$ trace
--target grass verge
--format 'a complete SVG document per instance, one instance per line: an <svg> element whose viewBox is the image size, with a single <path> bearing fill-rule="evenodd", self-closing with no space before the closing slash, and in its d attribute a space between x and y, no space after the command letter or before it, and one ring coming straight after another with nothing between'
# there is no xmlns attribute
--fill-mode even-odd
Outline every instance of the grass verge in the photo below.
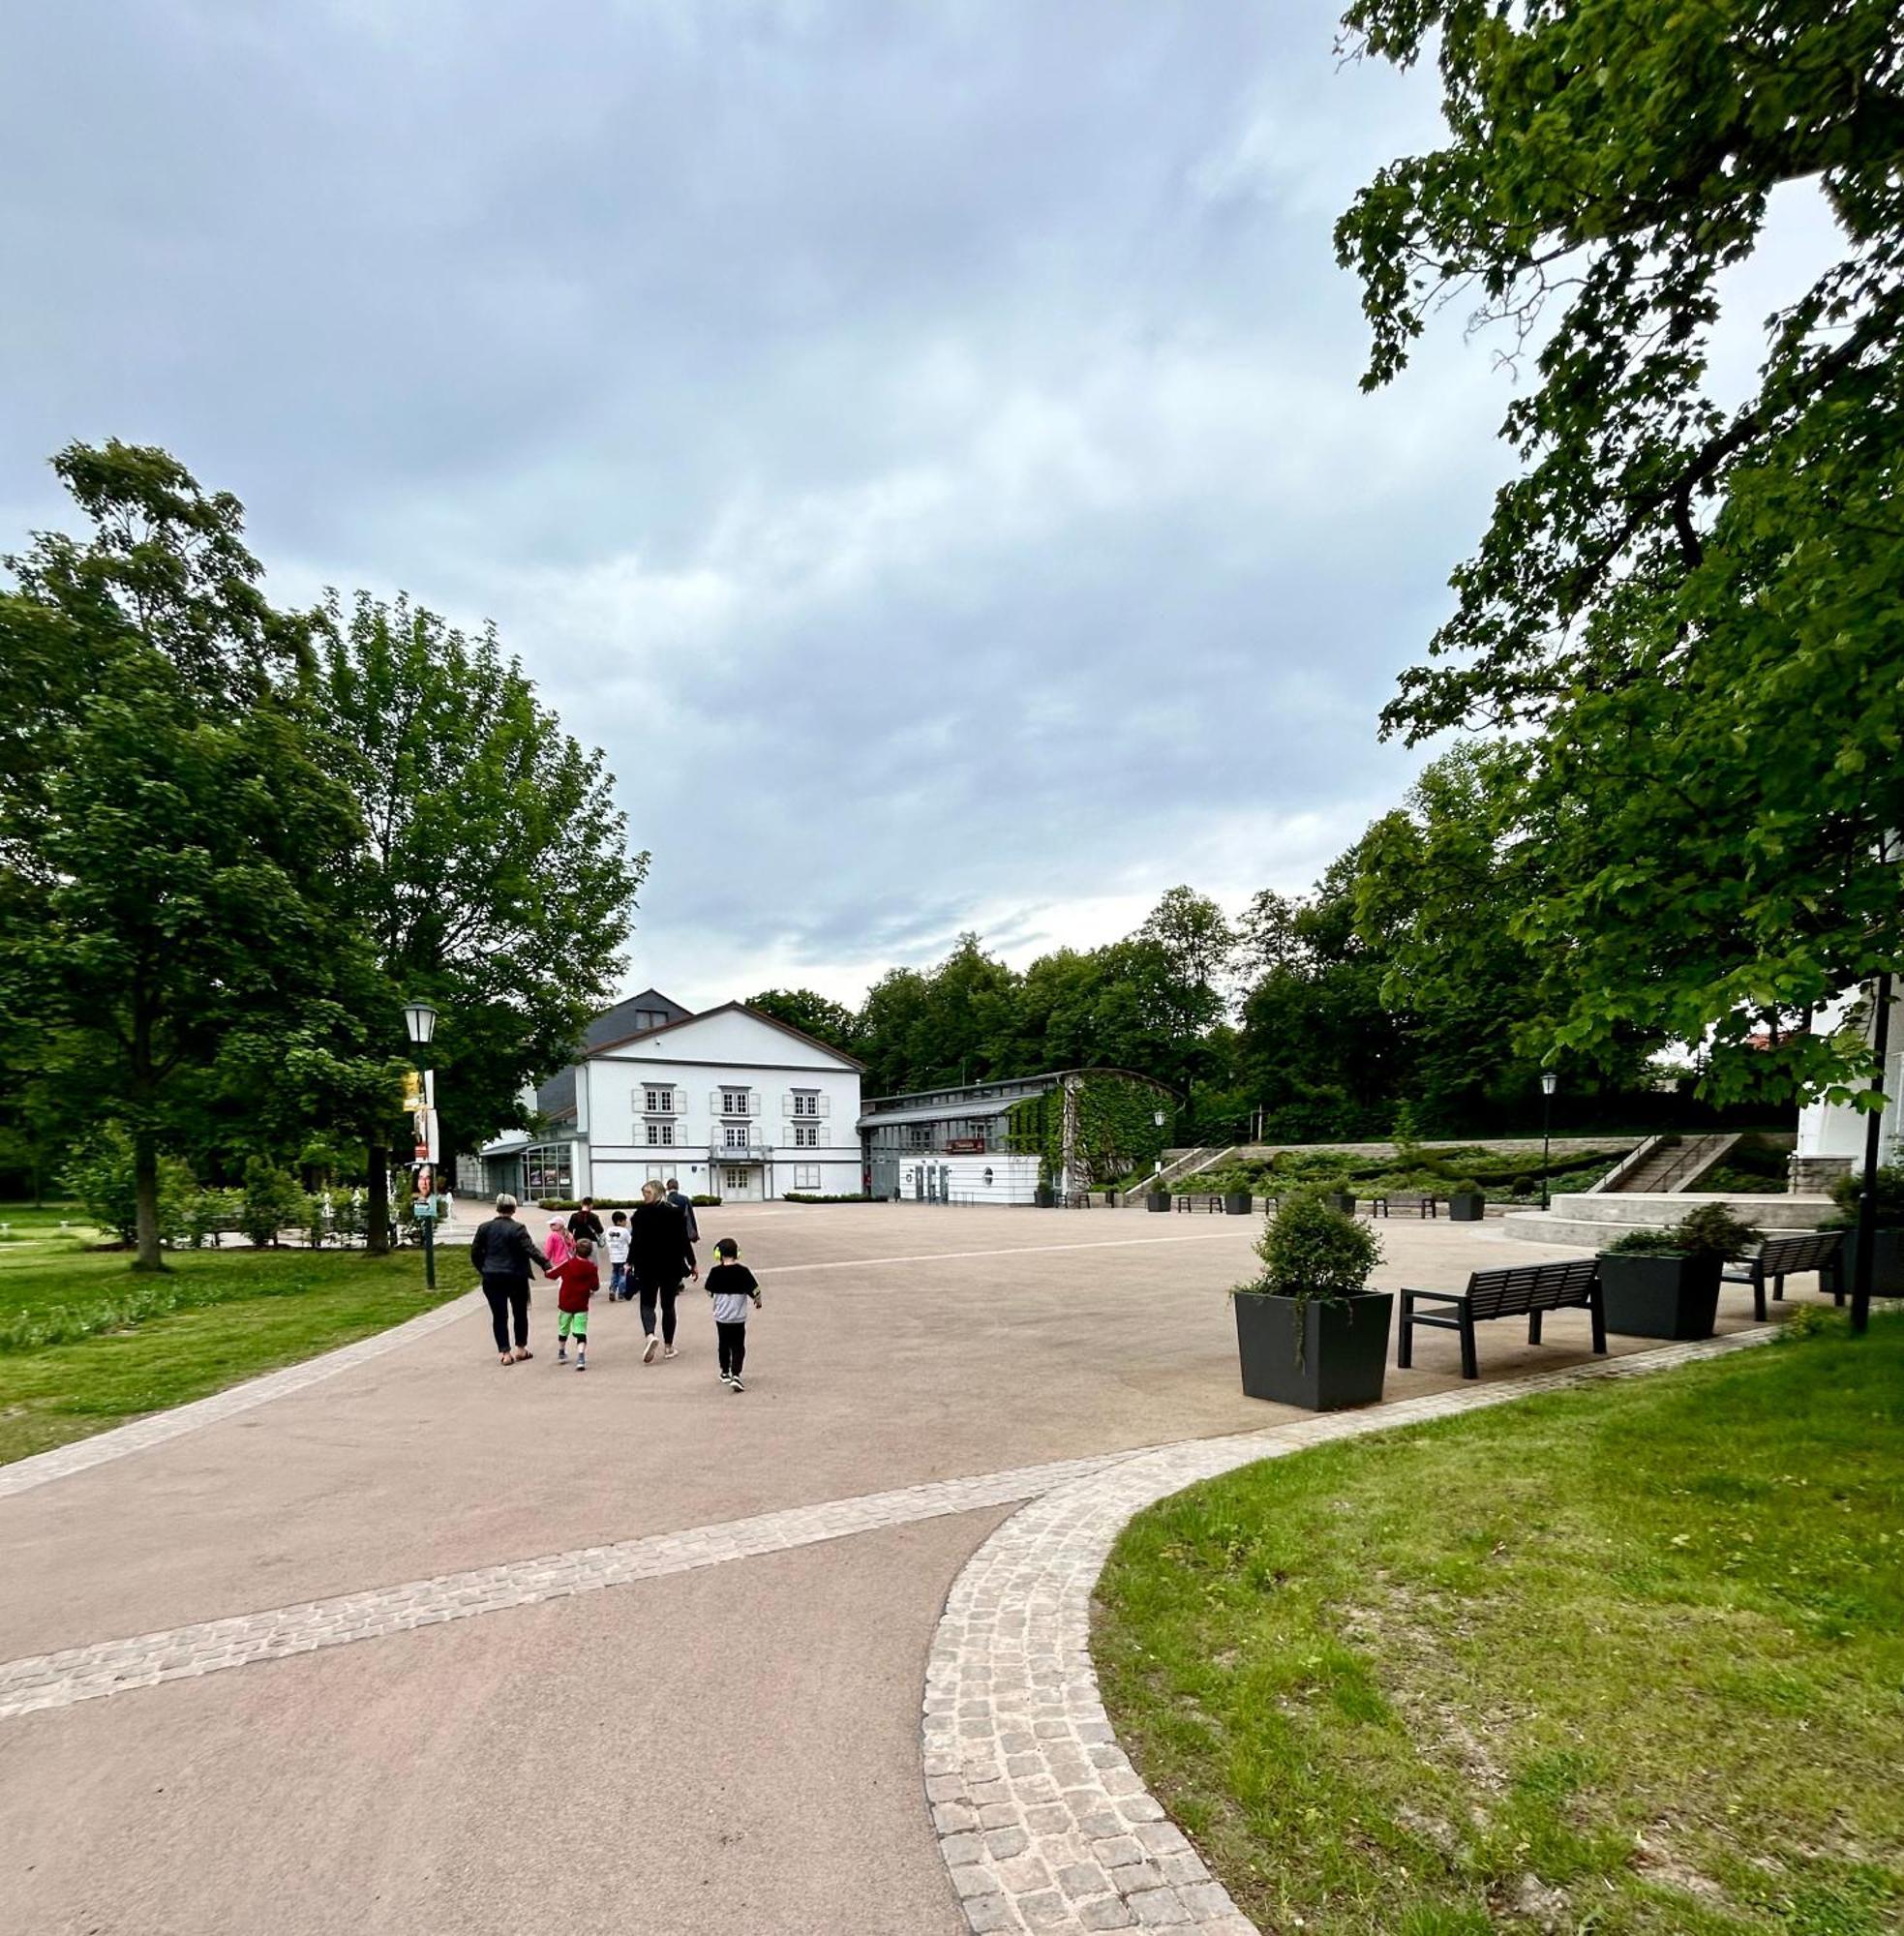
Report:
<svg viewBox="0 0 1904 1936"><path fill-rule="evenodd" d="M1164 1803L1261 1928L1321 1936L1477 1936L1496 1929L1590 1931L1596 1936L1876 1936L1904 1922L1904 1317L1887 1316L1859 1344L1836 1331L1628 1383L1599 1385L1253 1467L1160 1503L1126 1528L1101 1585L1094 1651L1119 1737Z"/></svg>
<svg viewBox="0 0 1904 1936"><path fill-rule="evenodd" d="M89 1253L49 1243L39 1255L8 1254L0 1261L0 1326L51 1332L67 1340L0 1351L0 1464L210 1394L235 1382L349 1343L413 1316L468 1287L468 1271L440 1270L438 1292L423 1289L421 1258L413 1252L378 1258L352 1252L185 1252L172 1256L173 1271L156 1279L134 1276L123 1253Z"/></svg>

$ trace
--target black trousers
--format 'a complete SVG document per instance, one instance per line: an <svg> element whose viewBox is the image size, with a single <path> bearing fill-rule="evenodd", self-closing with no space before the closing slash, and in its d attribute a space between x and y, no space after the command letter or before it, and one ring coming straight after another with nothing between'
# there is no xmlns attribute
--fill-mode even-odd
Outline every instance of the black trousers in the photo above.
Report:
<svg viewBox="0 0 1904 1936"><path fill-rule="evenodd" d="M742 1371L745 1355L746 1323L742 1320L736 1322L716 1322L718 1361L718 1368L721 1373L739 1376Z"/></svg>
<svg viewBox="0 0 1904 1936"><path fill-rule="evenodd" d="M490 1308L496 1344L499 1353L510 1350L509 1320L513 1316L514 1342L516 1348L526 1348L528 1344L529 1281L526 1278L486 1275L482 1279L482 1287Z"/></svg>
<svg viewBox="0 0 1904 1936"><path fill-rule="evenodd" d="M654 1333L657 1299L660 1307L662 1339L665 1345L672 1346L676 1333L676 1301L680 1288L680 1281L658 1282L645 1273L639 1279L639 1300L644 1335Z"/></svg>

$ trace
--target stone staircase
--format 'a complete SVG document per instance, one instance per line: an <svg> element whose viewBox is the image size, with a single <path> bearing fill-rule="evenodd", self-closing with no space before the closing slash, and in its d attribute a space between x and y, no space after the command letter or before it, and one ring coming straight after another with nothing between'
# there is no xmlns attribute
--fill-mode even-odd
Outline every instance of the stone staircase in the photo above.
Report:
<svg viewBox="0 0 1904 1936"><path fill-rule="evenodd" d="M1593 1195L1677 1195L1687 1191L1699 1178L1713 1169L1738 1141L1739 1132L1682 1136L1661 1136L1648 1139L1603 1180Z"/></svg>
<svg viewBox="0 0 1904 1936"><path fill-rule="evenodd" d="M1158 1181L1166 1188L1172 1181L1218 1165L1234 1155L1239 1147L1234 1145L1222 1148L1200 1147L1165 1154L1166 1160L1158 1177L1147 1177L1123 1193L1122 1201L1130 1204L1140 1200Z"/></svg>

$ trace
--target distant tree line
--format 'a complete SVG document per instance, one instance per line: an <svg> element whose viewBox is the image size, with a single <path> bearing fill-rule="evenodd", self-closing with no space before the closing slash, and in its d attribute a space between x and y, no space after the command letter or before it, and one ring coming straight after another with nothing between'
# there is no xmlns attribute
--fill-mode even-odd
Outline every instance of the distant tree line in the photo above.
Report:
<svg viewBox="0 0 1904 1936"><path fill-rule="evenodd" d="M428 998L444 1018L436 1045L444 1149L467 1148L520 1117L519 1091L564 1060L584 1022L609 999L647 855L631 853L599 758L566 735L491 632L469 639L422 607L363 596L287 613L266 601L234 497L207 493L163 449L73 444L53 462L89 533L41 532L5 563L13 584L0 591L0 1172L41 1189L94 1141L122 1134L133 1155L136 1262L161 1268L161 1169L183 1162L200 1183L233 1182L259 1156L367 1187L373 1245L384 1243L387 1165L409 1160L410 1127L401 1113L405 1000ZM589 946L573 945L576 908L588 910Z"/></svg>
<svg viewBox="0 0 1904 1936"><path fill-rule="evenodd" d="M936 967L892 969L874 983L857 1011L807 989L762 991L751 1003L861 1058L868 1094L898 1093L1088 1065L1125 1068L1169 1084L1183 1100L1179 1133L1213 1139L1309 1140L1386 1136L1404 1106L1425 1132L1454 1134L1525 1128L1539 1121L1539 1071L1570 986L1567 950L1522 940L1514 929L1539 853L1496 841L1491 828L1508 775L1498 755L1480 745L1457 747L1429 768L1404 806L1375 824L1302 895L1260 891L1236 919L1188 885L1171 889L1132 934L1094 950L1060 949L1016 971L985 952L981 936L967 933ZM1652 1058L1665 1040L1627 1029L1566 1066L1570 1120L1647 1122L1661 1113Z"/></svg>

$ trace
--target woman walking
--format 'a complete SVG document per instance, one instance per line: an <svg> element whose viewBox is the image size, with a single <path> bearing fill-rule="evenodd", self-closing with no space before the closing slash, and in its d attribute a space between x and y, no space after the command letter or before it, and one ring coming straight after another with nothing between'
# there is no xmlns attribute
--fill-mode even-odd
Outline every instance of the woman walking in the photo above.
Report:
<svg viewBox="0 0 1904 1936"><path fill-rule="evenodd" d="M478 1227L470 1244L470 1263L479 1275L491 1314L495 1340L503 1367L533 1356L528 1346L528 1316L531 1263L548 1270L549 1262L525 1226L516 1220L517 1198L505 1193L496 1198L496 1215ZM511 1319L513 1323L514 1346L510 1343Z"/></svg>
<svg viewBox="0 0 1904 1936"><path fill-rule="evenodd" d="M661 1184L651 1180L643 1186L642 1201L634 1210L630 1225L628 1272L638 1290L643 1328L646 1335L643 1363L652 1363L659 1346L670 1360L676 1355L676 1300L683 1280L690 1275L698 1282L699 1273L682 1212L668 1200ZM657 1302L660 1308L661 1331L657 1340L655 1325Z"/></svg>

